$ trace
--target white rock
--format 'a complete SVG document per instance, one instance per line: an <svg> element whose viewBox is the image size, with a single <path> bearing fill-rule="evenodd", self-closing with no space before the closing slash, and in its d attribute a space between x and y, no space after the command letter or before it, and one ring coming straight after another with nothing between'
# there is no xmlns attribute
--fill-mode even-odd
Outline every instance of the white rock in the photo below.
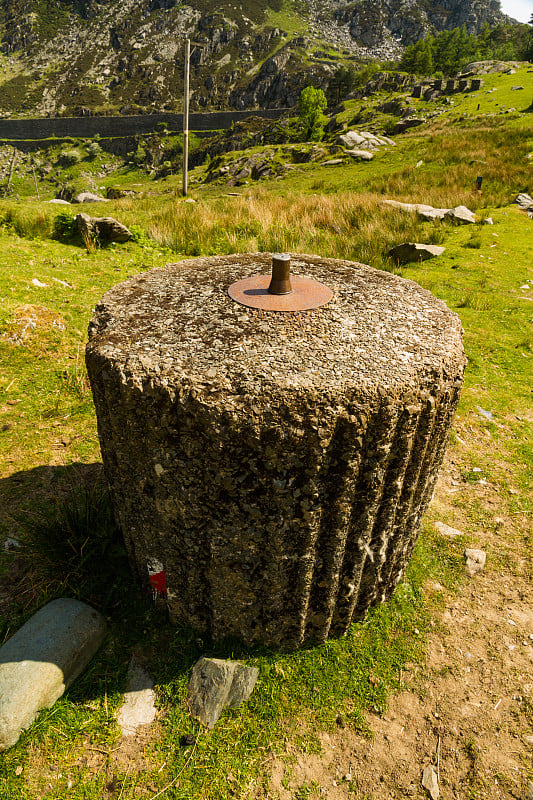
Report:
<svg viewBox="0 0 533 800"><path fill-rule="evenodd" d="M486 562L486 552L478 549L465 549L464 553L465 563L465 568L468 575L472 577L483 570Z"/></svg>
<svg viewBox="0 0 533 800"><path fill-rule="evenodd" d="M151 724L155 719L157 712L155 705L156 698L151 677L141 664L133 657L128 670L128 687L124 697L124 702L117 715L117 722L122 731L123 736L130 736L136 734L140 726Z"/></svg>
<svg viewBox="0 0 533 800"><path fill-rule="evenodd" d="M39 288L47 288L47 284L44 283L39 280L40 279L34 278L31 282L33 285Z"/></svg>

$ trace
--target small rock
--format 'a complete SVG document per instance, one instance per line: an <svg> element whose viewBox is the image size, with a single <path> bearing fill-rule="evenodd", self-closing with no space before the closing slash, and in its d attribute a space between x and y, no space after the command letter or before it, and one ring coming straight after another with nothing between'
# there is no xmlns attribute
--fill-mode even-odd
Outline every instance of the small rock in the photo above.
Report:
<svg viewBox="0 0 533 800"><path fill-rule="evenodd" d="M494 222L492 218L491 217L487 217L482 220L482 224L487 225L494 225Z"/></svg>
<svg viewBox="0 0 533 800"><path fill-rule="evenodd" d="M423 771L422 778L422 785L428 792L432 800L438 800L440 793L436 771L432 765L428 765Z"/></svg>
<svg viewBox="0 0 533 800"><path fill-rule="evenodd" d="M130 664L127 679L128 687L124 697L124 702L117 715L117 722L124 736L135 735L141 725L150 725L156 717L155 694L151 677L141 664L133 657Z"/></svg>
<svg viewBox="0 0 533 800"><path fill-rule="evenodd" d="M40 281L39 279L35 278L30 282L36 287L39 288L47 288L47 284Z"/></svg>
<svg viewBox="0 0 533 800"><path fill-rule="evenodd" d="M184 734L180 739L180 745L183 747L188 747L193 746L196 742L196 737L192 734Z"/></svg>
<svg viewBox="0 0 533 800"><path fill-rule="evenodd" d="M322 166L327 166L338 165L343 163L343 159L333 159L326 161L322 162Z"/></svg>
<svg viewBox="0 0 533 800"><path fill-rule="evenodd" d="M469 576L472 577L477 573L483 570L486 562L486 555L485 551L474 549L467 549L464 551L465 565L466 571Z"/></svg>
<svg viewBox="0 0 533 800"><path fill-rule="evenodd" d="M53 204L57 204L68 205L72 204L68 201L63 199L58 198L54 198L43 202Z"/></svg>
<svg viewBox="0 0 533 800"><path fill-rule="evenodd" d="M493 415L491 411L486 410L479 406L475 406L480 415L484 417L488 420L492 420L494 419Z"/></svg>
<svg viewBox="0 0 533 800"><path fill-rule="evenodd" d="M440 256L446 249L440 246L409 242L395 246L388 252L389 256L402 263L419 262Z"/></svg>
<svg viewBox="0 0 533 800"><path fill-rule="evenodd" d="M437 531L441 534L448 537L453 537L462 536L463 534L461 531L446 524L442 522L438 521L434 523L434 525Z"/></svg>
<svg viewBox="0 0 533 800"><path fill-rule="evenodd" d="M11 551L19 548L20 546L20 542L16 539L11 537L7 537L4 542L3 547L5 551Z"/></svg>
<svg viewBox="0 0 533 800"><path fill-rule="evenodd" d="M259 672L257 668L248 667L235 662L203 657L194 665L189 683L189 706L192 715L197 718L209 728L213 728L225 707L235 708L239 706L249 698L255 685Z"/></svg>
<svg viewBox="0 0 533 800"><path fill-rule="evenodd" d="M52 706L65 690L85 668L102 643L106 630L106 623L101 614L84 603L68 598L60 598L49 603L32 616L0 649L0 750L7 749L16 743L22 730L29 727L41 709Z"/></svg>

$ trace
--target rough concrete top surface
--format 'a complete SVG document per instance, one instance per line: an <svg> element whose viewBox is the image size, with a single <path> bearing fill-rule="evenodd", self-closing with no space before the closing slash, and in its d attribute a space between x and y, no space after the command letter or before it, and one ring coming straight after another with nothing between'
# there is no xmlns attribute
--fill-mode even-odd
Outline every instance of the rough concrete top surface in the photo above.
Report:
<svg viewBox="0 0 533 800"><path fill-rule="evenodd" d="M198 258L181 262L135 276L109 290L99 303L89 327L88 357L102 358L140 386L152 383L198 389L204 396L221 391L260 394L262 389L301 389L307 392L328 390L335 394L356 385L365 392L406 390L454 380L464 367L461 322L441 301L415 283L359 263L302 255L291 255L291 273L308 276L326 284L335 292L330 304L311 311L284 313L249 309L228 298L227 289L234 281L260 273L270 274L272 255L265 253Z"/></svg>

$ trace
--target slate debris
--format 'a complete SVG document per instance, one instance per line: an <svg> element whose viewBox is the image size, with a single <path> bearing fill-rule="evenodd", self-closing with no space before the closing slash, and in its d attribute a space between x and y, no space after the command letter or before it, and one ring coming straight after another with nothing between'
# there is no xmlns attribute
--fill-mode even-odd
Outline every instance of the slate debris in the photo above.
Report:
<svg viewBox="0 0 533 800"><path fill-rule="evenodd" d="M213 728L225 708L235 708L239 706L249 698L252 692L259 674L259 670L236 662L203 657L194 665L189 683L189 708L192 715L209 728Z"/></svg>

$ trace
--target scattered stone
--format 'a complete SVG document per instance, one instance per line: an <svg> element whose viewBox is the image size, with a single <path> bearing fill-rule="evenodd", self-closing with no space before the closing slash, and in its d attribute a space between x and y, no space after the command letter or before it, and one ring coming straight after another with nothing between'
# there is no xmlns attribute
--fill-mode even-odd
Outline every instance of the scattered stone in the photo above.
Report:
<svg viewBox="0 0 533 800"><path fill-rule="evenodd" d="M192 715L209 728L213 728L225 707L234 708L239 706L249 698L255 685L259 672L257 668L248 667L235 662L203 657L194 665L189 683L189 706Z"/></svg>
<svg viewBox="0 0 533 800"><path fill-rule="evenodd" d="M494 223L493 219L490 217L488 217L482 220L482 224L487 225L493 225Z"/></svg>
<svg viewBox="0 0 533 800"><path fill-rule="evenodd" d="M333 159L326 161L322 162L322 166L327 166L338 165L343 163L343 159L337 158L339 159Z"/></svg>
<svg viewBox="0 0 533 800"><path fill-rule="evenodd" d="M68 201L60 198L55 198L45 201L46 203L55 204L69 205L72 204Z"/></svg>
<svg viewBox="0 0 533 800"><path fill-rule="evenodd" d="M108 199L90 192L81 192L72 199L72 203L81 204L85 203L108 202Z"/></svg>
<svg viewBox="0 0 533 800"><path fill-rule="evenodd" d="M492 421L494 419L493 415L491 411L488 411L477 405L476 404L476 408L480 415L487 419L488 420Z"/></svg>
<svg viewBox="0 0 533 800"><path fill-rule="evenodd" d="M476 223L477 219L476 217L467 207L460 205L446 212L445 217L452 219L455 222L459 224L471 224Z"/></svg>
<svg viewBox="0 0 533 800"><path fill-rule="evenodd" d="M122 243L131 239L133 235L129 229L121 223L111 217L98 218L92 217L84 213L76 214L75 223L80 234L85 241L87 239L92 240L97 239L102 242L117 242Z"/></svg>
<svg viewBox="0 0 533 800"><path fill-rule="evenodd" d="M483 571L486 561L486 552L478 549L465 549L464 553L465 563L465 568L468 575L472 577L477 573Z"/></svg>
<svg viewBox="0 0 533 800"><path fill-rule="evenodd" d="M525 88L521 85L511 86L511 90L522 90Z"/></svg>
<svg viewBox="0 0 533 800"><path fill-rule="evenodd" d="M438 800L440 793L438 782L437 773L432 765L428 765L423 771L422 778L422 785L428 792L432 800Z"/></svg>
<svg viewBox="0 0 533 800"><path fill-rule="evenodd" d="M434 258L441 255L445 252L445 248L440 246L417 243L407 242L396 246L389 251L388 255L402 263L419 262Z"/></svg>
<svg viewBox="0 0 533 800"><path fill-rule="evenodd" d="M193 746L196 742L196 737L192 734L184 734L180 739L180 744L182 747L186 747Z"/></svg>
<svg viewBox="0 0 533 800"><path fill-rule="evenodd" d="M50 602L28 620L0 649L0 750L7 749L16 743L22 731L30 726L41 709L51 707L83 670L101 645L106 631L106 623L101 614L84 603L68 598L62 598Z"/></svg>
<svg viewBox="0 0 533 800"><path fill-rule="evenodd" d="M117 722L124 736L136 735L139 726L151 724L155 719L157 712L155 705L156 698L151 677L142 665L133 657L130 663L127 679L127 690L124 696L124 701L117 715Z"/></svg>
<svg viewBox="0 0 533 800"><path fill-rule="evenodd" d="M437 531L441 534L448 537L455 537L464 535L461 531L437 520L434 524Z"/></svg>
<svg viewBox="0 0 533 800"><path fill-rule="evenodd" d="M35 278L30 282L36 287L39 288L47 288L47 284L40 281L39 279Z"/></svg>

